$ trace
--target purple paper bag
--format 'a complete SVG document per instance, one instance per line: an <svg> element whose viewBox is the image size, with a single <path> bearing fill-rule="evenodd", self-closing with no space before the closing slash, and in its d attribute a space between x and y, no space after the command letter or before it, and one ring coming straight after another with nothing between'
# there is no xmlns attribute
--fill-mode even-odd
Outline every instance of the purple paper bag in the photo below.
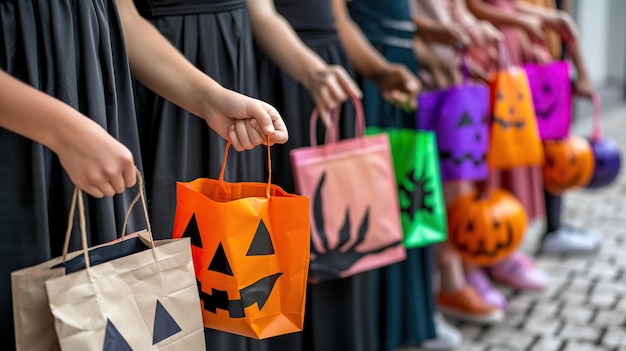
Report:
<svg viewBox="0 0 626 351"><path fill-rule="evenodd" d="M470 84L464 84L446 89L422 93L419 97L417 116L417 125L419 129L430 130L436 133L440 159L442 181L486 179L488 175L488 167L486 161L486 155L489 142L488 137L489 89L486 85Z"/></svg>
<svg viewBox="0 0 626 351"><path fill-rule="evenodd" d="M551 63L543 65L533 64L527 64L523 66L527 74L533 100L540 137L542 140L555 139L560 139L566 137L569 133L571 118L571 88L569 74L569 66L567 62L563 61L556 61Z"/></svg>

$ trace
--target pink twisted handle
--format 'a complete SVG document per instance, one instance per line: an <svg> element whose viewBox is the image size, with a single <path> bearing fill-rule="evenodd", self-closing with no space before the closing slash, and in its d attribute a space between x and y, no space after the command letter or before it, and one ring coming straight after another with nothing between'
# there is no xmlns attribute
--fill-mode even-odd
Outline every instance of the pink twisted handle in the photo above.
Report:
<svg viewBox="0 0 626 351"><path fill-rule="evenodd" d="M601 101L600 97L596 92L592 96L592 100L594 107L593 126L592 128L591 141L596 142L601 138Z"/></svg>

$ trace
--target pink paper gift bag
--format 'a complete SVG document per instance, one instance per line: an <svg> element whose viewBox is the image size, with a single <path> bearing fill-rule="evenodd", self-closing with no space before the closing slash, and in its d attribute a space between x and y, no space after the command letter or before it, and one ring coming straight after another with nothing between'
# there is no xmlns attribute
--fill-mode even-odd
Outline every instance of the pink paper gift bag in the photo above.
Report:
<svg viewBox="0 0 626 351"><path fill-rule="evenodd" d="M338 116L334 117L334 127L326 131L326 143L318 146L316 140L317 110L311 116L311 146L291 150L291 156L297 192L311 198L311 261L309 271L310 282L317 282L347 277L351 275L385 266L405 259L406 253L402 243L403 238L394 172L387 135L364 136L365 121L360 100L353 99L357 115L355 138L338 141Z"/></svg>

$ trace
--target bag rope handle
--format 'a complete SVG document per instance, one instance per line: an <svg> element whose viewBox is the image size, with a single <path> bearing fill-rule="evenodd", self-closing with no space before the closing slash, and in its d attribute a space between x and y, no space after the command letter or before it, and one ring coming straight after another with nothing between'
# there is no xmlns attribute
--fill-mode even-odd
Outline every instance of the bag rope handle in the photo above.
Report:
<svg viewBox="0 0 626 351"><path fill-rule="evenodd" d="M268 170L268 178L266 190L266 198L270 199L271 190L272 170L271 166L270 137L268 134L266 142L267 142L267 148ZM226 144L223 157L223 161L218 180L219 180L220 184L224 184L224 176L226 164L230 147L232 144L229 139Z"/></svg>
<svg viewBox="0 0 626 351"><path fill-rule="evenodd" d="M88 254L88 249L86 231L86 224L84 203L83 196L83 191L76 187L75 188L72 197L68 218L68 222L63 249L63 262L66 262L69 249L69 245L77 203L78 201L79 222L80 226L81 238L86 269L90 268L90 262ZM150 223L147 208L144 190L144 185L143 178L137 168L135 168L138 181L137 185L139 189L138 193L129 205L125 217L122 228L121 240L124 240L125 233L129 217L132 210L140 198L142 200L143 210L147 225L147 229L149 236L151 249L155 247Z"/></svg>
<svg viewBox="0 0 626 351"><path fill-rule="evenodd" d="M355 131L355 136L356 138L364 136L365 128L365 118L361 100L355 96L350 95L350 97L355 109L356 116ZM314 109L311 116L310 123L310 140L311 146L317 146L317 122L319 114L316 108ZM339 114L339 108L333 111L333 125L331 128L327 128L327 133L331 130L331 143L337 142L339 138L338 136L339 122L340 117ZM329 142L327 134L326 142L327 143Z"/></svg>

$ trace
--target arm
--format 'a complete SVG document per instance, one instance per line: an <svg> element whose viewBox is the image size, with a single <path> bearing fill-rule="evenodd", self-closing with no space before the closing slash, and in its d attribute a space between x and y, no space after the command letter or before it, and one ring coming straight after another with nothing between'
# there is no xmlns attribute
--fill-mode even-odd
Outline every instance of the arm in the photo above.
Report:
<svg viewBox="0 0 626 351"><path fill-rule="evenodd" d="M325 123L330 124L330 111L337 108L340 104L346 101L350 95L360 97L362 95L357 85L349 76L343 67L336 65L328 65L314 52L302 42L289 23L276 11L273 0L248 0L247 3L251 18L252 27L256 42L277 65L305 87L311 94Z"/></svg>
<svg viewBox="0 0 626 351"><path fill-rule="evenodd" d="M285 125L277 111L270 105L226 89L196 68L190 63L148 22L140 16L131 0L117 0L120 17L124 32L128 54L132 72L142 83L160 95L192 113L205 119L208 125L224 138L229 139L237 150L249 149L265 141L268 135L271 142L284 143L288 137Z"/></svg>
<svg viewBox="0 0 626 351"><path fill-rule="evenodd" d="M519 14L521 13L503 11L497 7L487 3L483 0L466 0L467 7L477 18L489 21L490 22L497 26L515 26L525 31L535 42L544 43L544 36L542 26L542 19L538 16L528 13Z"/></svg>
<svg viewBox="0 0 626 351"><path fill-rule="evenodd" d="M358 74L377 83L382 91L385 98L395 104L405 104L408 96L413 109L415 101L420 88L419 81L405 66L391 63L386 60L369 42L358 26L352 20L347 10L345 0L333 0L333 12L340 38L346 50L348 56L353 66Z"/></svg>
<svg viewBox="0 0 626 351"><path fill-rule="evenodd" d="M136 183L135 168L132 153L97 124L71 107L54 98L39 91L15 79L3 71L0 71L0 126L29 139L42 144L57 154L62 165L75 185L95 197L111 196L123 192L126 187L131 187Z"/></svg>
<svg viewBox="0 0 626 351"><path fill-rule="evenodd" d="M578 32L573 20L567 12L559 10L540 7L520 1L516 1L516 9L521 13L536 16L540 18L543 26L550 28L558 32L562 39L567 42L578 41Z"/></svg>
<svg viewBox="0 0 626 351"><path fill-rule="evenodd" d="M460 25L452 23L446 24L435 21L425 16L421 16L415 13L412 17L414 22L419 29L416 34L418 36L426 41L452 45L461 45L465 46L470 44L470 39L468 35Z"/></svg>

